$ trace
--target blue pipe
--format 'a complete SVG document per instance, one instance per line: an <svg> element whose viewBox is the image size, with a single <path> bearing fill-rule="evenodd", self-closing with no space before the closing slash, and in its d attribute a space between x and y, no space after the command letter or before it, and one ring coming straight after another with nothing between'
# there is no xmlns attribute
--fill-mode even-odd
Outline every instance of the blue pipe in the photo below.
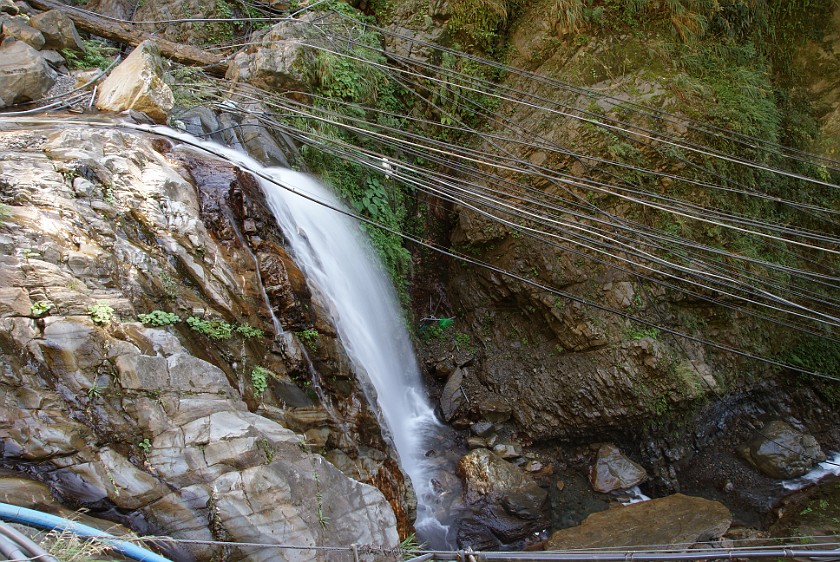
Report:
<svg viewBox="0 0 840 562"><path fill-rule="evenodd" d="M4 503L0 503L0 518L13 522L32 526L44 529L57 529L75 534L81 537L94 537L109 545L113 549L129 558L142 562L171 562L169 559L132 543L118 539L112 535L89 526L85 525L60 517L34 510Z"/></svg>

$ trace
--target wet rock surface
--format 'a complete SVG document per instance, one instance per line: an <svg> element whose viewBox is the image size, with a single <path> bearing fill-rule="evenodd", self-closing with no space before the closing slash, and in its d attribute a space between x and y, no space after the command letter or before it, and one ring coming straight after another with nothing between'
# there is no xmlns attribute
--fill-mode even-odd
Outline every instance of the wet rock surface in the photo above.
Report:
<svg viewBox="0 0 840 562"><path fill-rule="evenodd" d="M740 449L741 455L761 472L773 478L786 479L794 478L805 474L818 463L826 459L817 441L812 435L799 431L783 420L773 420L757 431L753 438Z"/></svg>
<svg viewBox="0 0 840 562"><path fill-rule="evenodd" d="M173 149L171 142L132 131L94 126L0 131L0 178L3 202L11 212L0 228L0 361L0 430L3 467L28 471L65 502L126 523L142 534L160 533L182 538L283 542L303 545L364 543L392 547L397 544L397 517L380 489L386 490L404 525L411 509L401 472L392 462L360 390L348 382L347 363L321 308L312 302L290 308L308 311L306 317L280 317L280 325L317 322L324 327L312 359L336 398L322 403L317 394L307 395L303 381L318 385L295 338L275 334L269 305L262 296L259 254L282 239L260 205L256 185L230 167L214 168L216 183L200 181L201 159ZM217 340L189 328L184 320L188 317L262 329L266 335L251 339L236 332ZM155 309L170 311L182 320L167 326L146 326L135 319ZM338 449L350 462L339 463L349 476L314 451L306 440L315 436L323 449ZM256 393L250 373L258 365L273 371L263 394ZM271 559L277 552L244 549L231 553L234 559ZM289 388L299 389L298 406L286 405L277 396L289 396ZM204 559L214 555L211 547L195 547L192 554ZM238 238L246 220L254 222L249 239ZM217 207L210 204L217 196L229 202ZM304 292L286 297L292 302L307 296ZM328 370L333 363L344 364L344 370Z"/></svg>
<svg viewBox="0 0 840 562"><path fill-rule="evenodd" d="M464 500L470 513L461 520L457 540L462 547L471 546L474 550L493 549L514 543L548 527L548 493L523 471L489 450L476 449L464 456L458 464L458 472L464 482Z"/></svg>

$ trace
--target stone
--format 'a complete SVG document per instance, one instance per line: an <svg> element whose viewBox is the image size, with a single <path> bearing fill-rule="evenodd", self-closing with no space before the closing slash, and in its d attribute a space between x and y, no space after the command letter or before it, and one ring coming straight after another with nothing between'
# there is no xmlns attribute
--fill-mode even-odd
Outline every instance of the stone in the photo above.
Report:
<svg viewBox="0 0 840 562"><path fill-rule="evenodd" d="M44 48L59 51L63 49L69 49L81 53L85 51L84 45L80 37L72 20L63 12L59 10L50 10L33 16L30 20L30 25L41 32L45 40Z"/></svg>
<svg viewBox="0 0 840 562"><path fill-rule="evenodd" d="M539 531L548 526L548 493L537 484L531 476L487 449L475 449L460 459L457 470L464 482L464 500L472 514L464 518L458 532L459 544L469 544L475 549L497 548Z"/></svg>
<svg viewBox="0 0 840 562"><path fill-rule="evenodd" d="M495 398L489 398L480 402L479 409L483 417L488 421L495 424L505 423L511 418L512 410L511 406L501 399Z"/></svg>
<svg viewBox="0 0 840 562"><path fill-rule="evenodd" d="M554 532L545 544L545 550L562 550L619 547L623 548L642 547L662 550L672 548L668 545L677 545L682 549L688 550L694 544L718 539L729 529L732 519L727 508L721 503L701 498L676 494L663 498L650 500L595 513L587 517L581 525Z"/></svg>
<svg viewBox="0 0 840 562"><path fill-rule="evenodd" d="M36 50L41 50L45 45L45 38L41 32L35 28L17 19L3 22L2 27L2 35L5 37L12 37L29 45Z"/></svg>
<svg viewBox="0 0 840 562"><path fill-rule="evenodd" d="M757 431L751 440L743 445L740 450L741 455L751 464L760 471L771 478L788 479L800 476L808 472L818 463L824 461L826 457L815 438L811 435L797 430L785 421L773 420L765 425L763 429Z"/></svg>
<svg viewBox="0 0 840 562"><path fill-rule="evenodd" d="M312 49L306 46L305 42L295 37L300 33L296 25L284 22L274 26L255 47L251 52L239 52L230 62L226 76L227 80L247 82L266 90L300 92L291 96L305 100L309 97L304 92L309 90L308 80L305 71L314 55ZM308 20L312 17L307 14L302 19Z"/></svg>
<svg viewBox="0 0 840 562"><path fill-rule="evenodd" d="M454 418L458 409L462 404L464 399L461 386L464 376L464 371L458 367L450 376L441 394L440 403L442 413L445 420L450 421Z"/></svg>
<svg viewBox="0 0 840 562"><path fill-rule="evenodd" d="M507 459L517 458L522 456L522 446L514 443L503 442L495 444L492 448L493 452L500 456L502 459Z"/></svg>
<svg viewBox="0 0 840 562"><path fill-rule="evenodd" d="M492 433L494 429L494 425L487 421L483 421L473 424L470 428L471 434L481 437L486 437Z"/></svg>
<svg viewBox="0 0 840 562"><path fill-rule="evenodd" d="M0 100L4 103L0 107L27 101L33 101L44 97L54 83L56 78L55 72L38 52L29 45L21 41L14 41L0 46Z"/></svg>
<svg viewBox="0 0 840 562"><path fill-rule="evenodd" d="M0 13L7 14L14 16L18 14L20 10L13 0L0 0Z"/></svg>
<svg viewBox="0 0 840 562"><path fill-rule="evenodd" d="M143 112L158 123L166 123L170 112L175 103L171 89L165 83L163 77L163 63L157 46L151 41L147 40L137 46L123 62L113 70L106 80L101 84L96 106L101 110L119 112L130 110Z"/></svg>
<svg viewBox="0 0 840 562"><path fill-rule="evenodd" d="M467 438L467 448L470 450L481 448L487 448L487 443L485 439L480 437L475 436L471 436Z"/></svg>
<svg viewBox="0 0 840 562"><path fill-rule="evenodd" d="M594 491L604 493L631 488L639 484L647 479L647 474L644 468L622 454L618 447L611 444L604 444L599 448L595 462L590 472L590 480Z"/></svg>

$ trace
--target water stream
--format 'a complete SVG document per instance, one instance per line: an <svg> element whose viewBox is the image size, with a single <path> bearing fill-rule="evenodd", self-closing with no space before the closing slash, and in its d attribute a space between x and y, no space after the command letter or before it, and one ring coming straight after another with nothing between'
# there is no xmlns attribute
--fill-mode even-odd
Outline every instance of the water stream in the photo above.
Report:
<svg viewBox="0 0 840 562"><path fill-rule="evenodd" d="M199 148L234 163L251 172L259 179L269 205L288 240L291 252L307 279L324 296L340 338L354 366L363 388L370 391L369 401L378 403L385 438L391 440L399 456L400 465L412 482L418 501L416 528L420 539L433 549L451 546L448 517L435 500L440 493L435 473L441 469L440 460L426 453L431 448L440 448L440 441L447 430L436 418L425 394L412 343L404 324L396 294L387 275L356 220L335 210L346 208L328 189L309 176L288 169L263 167L259 162L232 149L163 127L141 127Z"/></svg>

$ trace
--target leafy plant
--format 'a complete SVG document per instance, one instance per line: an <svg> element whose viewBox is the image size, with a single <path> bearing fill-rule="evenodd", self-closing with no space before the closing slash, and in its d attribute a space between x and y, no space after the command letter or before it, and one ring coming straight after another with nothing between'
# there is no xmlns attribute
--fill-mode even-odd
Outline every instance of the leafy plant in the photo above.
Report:
<svg viewBox="0 0 840 562"><path fill-rule="evenodd" d="M109 305L101 302L87 307L87 313L95 324L102 325L106 325L110 323L114 314L114 309Z"/></svg>
<svg viewBox="0 0 840 562"><path fill-rule="evenodd" d="M49 301L39 301L31 305L30 309L32 316L39 317L45 314L54 307L53 303Z"/></svg>
<svg viewBox="0 0 840 562"><path fill-rule="evenodd" d="M255 366L252 370L250 375L256 396L260 396L264 393L268 386L268 378L276 376L269 370L261 366Z"/></svg>
<svg viewBox="0 0 840 562"><path fill-rule="evenodd" d="M625 332L629 339L634 340L638 340L646 338L656 339L660 333L659 329L652 327L645 327L630 325Z"/></svg>
<svg viewBox="0 0 840 562"><path fill-rule="evenodd" d="M470 335L463 332L457 332L454 337L454 341L456 349L461 350L472 351L471 343L471 339Z"/></svg>
<svg viewBox="0 0 840 562"><path fill-rule="evenodd" d="M147 314L138 314L138 320L144 324L146 324L157 327L173 325L181 321L181 318L177 315L173 313L160 310L155 310Z"/></svg>
<svg viewBox="0 0 840 562"><path fill-rule="evenodd" d="M80 54L73 50L69 49L64 49L60 52L65 59L68 68L72 70L96 68L103 70L109 66L118 52L116 48L110 46L103 42L94 40L83 40L84 48L84 53Z"/></svg>
<svg viewBox="0 0 840 562"><path fill-rule="evenodd" d="M245 323L236 325L235 331L247 339L264 337L265 334L263 330L253 327L247 323Z"/></svg>
<svg viewBox="0 0 840 562"><path fill-rule="evenodd" d="M315 329L308 329L304 330L295 332L297 336L306 347L313 351L317 350L316 349L319 336L319 332Z"/></svg>
<svg viewBox="0 0 840 562"><path fill-rule="evenodd" d="M232 325L220 319L212 320L206 320L193 316L186 318L186 322L191 329L214 340L228 340L232 335L234 329Z"/></svg>
<svg viewBox="0 0 840 562"><path fill-rule="evenodd" d="M143 450L146 454L147 453L151 450L152 446L152 445L149 438L145 438L137 444L139 448Z"/></svg>

